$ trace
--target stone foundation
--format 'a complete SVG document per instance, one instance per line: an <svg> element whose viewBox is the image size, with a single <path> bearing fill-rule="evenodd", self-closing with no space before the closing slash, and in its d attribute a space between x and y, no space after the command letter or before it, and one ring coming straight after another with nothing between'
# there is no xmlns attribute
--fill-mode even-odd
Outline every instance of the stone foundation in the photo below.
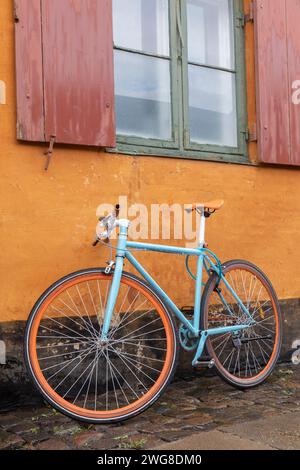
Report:
<svg viewBox="0 0 300 470"><path fill-rule="evenodd" d="M23 353L23 342L25 322L17 321L19 322L10 322L0 323L0 341L4 341L6 352L6 364L0 364L0 406L9 406L10 403L19 400L25 400L26 402L39 401L40 397L31 384L28 375L24 366ZM293 299L280 301L284 324L284 333L281 360L287 362L292 361L293 356L295 361L297 350L295 346L300 340L300 299ZM179 364L177 371L179 377L191 376L193 372L191 365L193 354L181 350Z"/></svg>

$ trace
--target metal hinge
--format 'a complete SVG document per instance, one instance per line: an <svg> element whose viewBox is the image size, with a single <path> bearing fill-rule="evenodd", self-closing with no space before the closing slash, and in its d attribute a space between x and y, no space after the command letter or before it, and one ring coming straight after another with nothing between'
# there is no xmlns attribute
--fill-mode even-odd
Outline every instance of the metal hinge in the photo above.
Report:
<svg viewBox="0 0 300 470"><path fill-rule="evenodd" d="M246 13L240 12L237 16L237 20L239 23L239 27L240 27L244 28L247 23L255 21L254 20L254 6L253 2L250 2L249 9L249 13L244 14Z"/></svg>
<svg viewBox="0 0 300 470"><path fill-rule="evenodd" d="M245 132L245 137L246 141L250 143L251 142L257 142L257 128L256 124L257 123L253 124L252 128L247 128Z"/></svg>
<svg viewBox="0 0 300 470"><path fill-rule="evenodd" d="M253 1L251 1L249 7L249 13L245 14L244 17L244 21L245 23L250 22L254 22L254 5Z"/></svg>
<svg viewBox="0 0 300 470"><path fill-rule="evenodd" d="M44 166L45 171L47 171L49 167L52 155L53 155L53 150L56 136L52 135L51 137L50 135L50 140L48 150L43 154L46 156L46 160L45 167Z"/></svg>
<svg viewBox="0 0 300 470"><path fill-rule="evenodd" d="M241 12L237 14L236 18L237 22L238 22L237 27L242 28L245 26L245 17L244 13L241 13Z"/></svg>

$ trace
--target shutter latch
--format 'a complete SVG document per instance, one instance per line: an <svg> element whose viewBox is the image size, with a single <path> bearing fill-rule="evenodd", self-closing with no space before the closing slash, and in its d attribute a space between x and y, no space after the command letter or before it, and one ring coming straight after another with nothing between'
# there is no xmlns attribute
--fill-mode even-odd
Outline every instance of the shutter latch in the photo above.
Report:
<svg viewBox="0 0 300 470"><path fill-rule="evenodd" d="M51 137L50 135L50 140L48 150L43 154L46 156L46 160L45 167L44 166L45 171L47 171L49 167L52 155L53 155L53 150L56 136L52 135Z"/></svg>

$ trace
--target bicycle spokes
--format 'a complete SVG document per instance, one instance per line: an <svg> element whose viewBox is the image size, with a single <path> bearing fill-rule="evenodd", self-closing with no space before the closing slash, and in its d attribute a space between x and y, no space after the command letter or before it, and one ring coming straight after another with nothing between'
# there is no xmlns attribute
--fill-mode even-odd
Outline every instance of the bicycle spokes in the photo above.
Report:
<svg viewBox="0 0 300 470"><path fill-rule="evenodd" d="M252 378L261 374L269 365L273 355L277 339L277 321L275 304L267 285L259 275L253 271L242 267L229 269L225 274L225 278L250 314L250 318L222 280L215 288L210 297L207 318L208 328L247 324L253 319L253 326L238 332L220 334L210 339L210 344L221 367L229 373L242 379Z"/></svg>
<svg viewBox="0 0 300 470"><path fill-rule="evenodd" d="M36 333L36 354L41 374L51 390L64 400L80 409L107 413L133 405L150 392L161 377L165 367L170 338L166 329L166 323L161 311L138 284L122 282L107 338L102 341L101 336L105 309L112 277L103 275L93 279L85 280L66 287L54 297L42 311Z"/></svg>

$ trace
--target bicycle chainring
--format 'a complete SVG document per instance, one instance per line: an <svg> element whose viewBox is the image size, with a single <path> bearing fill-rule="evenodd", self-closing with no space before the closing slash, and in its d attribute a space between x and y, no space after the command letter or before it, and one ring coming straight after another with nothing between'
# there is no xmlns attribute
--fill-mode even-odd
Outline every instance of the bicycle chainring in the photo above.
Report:
<svg viewBox="0 0 300 470"><path fill-rule="evenodd" d="M181 324L179 330L179 338L181 346L187 351L192 351L196 349L198 345L199 339L199 337L194 337L192 334L185 325Z"/></svg>

